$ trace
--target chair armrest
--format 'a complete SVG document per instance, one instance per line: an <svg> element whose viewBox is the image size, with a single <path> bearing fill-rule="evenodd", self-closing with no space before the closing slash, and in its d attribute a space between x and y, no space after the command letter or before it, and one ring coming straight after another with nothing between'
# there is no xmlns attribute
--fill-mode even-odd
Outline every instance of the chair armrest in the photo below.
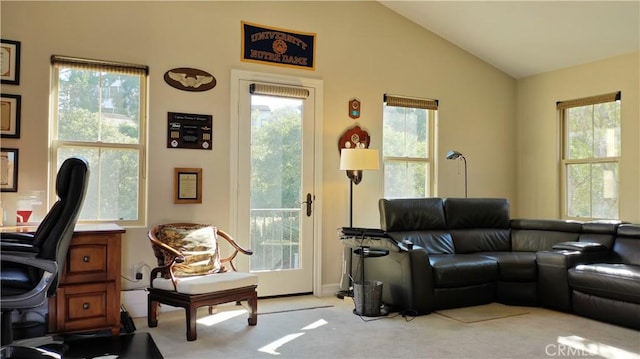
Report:
<svg viewBox="0 0 640 359"><path fill-rule="evenodd" d="M0 250L3 255L3 261L4 259L4 255L9 252L12 252L12 254L18 255L18 253L22 253L31 254L34 258L39 252L39 248L35 247L29 243L14 242L8 241L4 241L4 237L3 240L0 244Z"/></svg>
<svg viewBox="0 0 640 359"><path fill-rule="evenodd" d="M173 256L171 257L183 257L183 254L179 251L168 245L167 245L159 240L154 236L151 234L149 234L149 238L151 241L153 246L154 245L160 247L168 252Z"/></svg>
<svg viewBox="0 0 640 359"><path fill-rule="evenodd" d="M58 266L56 262L51 260L46 259L36 258L34 253L16 252L12 252L8 253L3 251L2 256L2 262L9 262L26 265L40 269L53 274L57 273L58 269Z"/></svg>
<svg viewBox="0 0 640 359"><path fill-rule="evenodd" d="M220 264L229 263L234 271L238 271L237 270L233 262L238 253L241 253L247 255L253 255L253 250L245 248L238 244L232 236L225 232L219 229L215 229L217 230L217 235L226 240L234 249L233 253L225 258L220 258Z"/></svg>
<svg viewBox="0 0 640 359"><path fill-rule="evenodd" d="M153 288L153 281L160 273L163 277L168 274L174 286L174 290L177 290L177 281L172 269L173 265L177 263L183 263L185 259L181 254L180 256L176 256L172 258L170 263L164 266L159 266L151 270L150 275L150 287Z"/></svg>
<svg viewBox="0 0 640 359"><path fill-rule="evenodd" d="M6 242L17 243L32 244L34 239L34 235L31 233L11 232L7 232L9 233L2 233L0 242L4 243Z"/></svg>
<svg viewBox="0 0 640 359"><path fill-rule="evenodd" d="M219 229L217 229L217 234L223 238L230 244L238 251L246 255L252 255L253 251L250 249L245 248L238 244L233 237L232 237L227 233Z"/></svg>

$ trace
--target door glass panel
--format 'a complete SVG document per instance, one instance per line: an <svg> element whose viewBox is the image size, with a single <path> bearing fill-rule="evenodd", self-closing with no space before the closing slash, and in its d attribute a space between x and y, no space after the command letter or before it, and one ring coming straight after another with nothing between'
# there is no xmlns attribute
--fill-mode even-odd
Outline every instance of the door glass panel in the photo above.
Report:
<svg viewBox="0 0 640 359"><path fill-rule="evenodd" d="M251 247L255 253L251 256L250 271L272 271L296 269L300 268L300 223L302 195L301 181L302 175L302 100L260 95L251 95L251 122L250 227Z"/></svg>

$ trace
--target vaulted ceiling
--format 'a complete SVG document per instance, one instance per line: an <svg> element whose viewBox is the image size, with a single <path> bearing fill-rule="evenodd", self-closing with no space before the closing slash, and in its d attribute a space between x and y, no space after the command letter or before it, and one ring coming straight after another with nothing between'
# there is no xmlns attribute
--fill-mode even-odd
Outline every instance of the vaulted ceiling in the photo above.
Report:
<svg viewBox="0 0 640 359"><path fill-rule="evenodd" d="M474 55L515 78L521 78L612 57L618 55L640 51L640 0L626 1L378 1L383 5Z"/></svg>

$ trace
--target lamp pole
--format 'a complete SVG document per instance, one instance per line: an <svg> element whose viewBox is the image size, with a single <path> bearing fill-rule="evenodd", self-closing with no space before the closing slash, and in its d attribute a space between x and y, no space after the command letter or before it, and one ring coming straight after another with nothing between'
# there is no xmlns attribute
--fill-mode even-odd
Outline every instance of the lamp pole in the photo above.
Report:
<svg viewBox="0 0 640 359"><path fill-rule="evenodd" d="M468 196L468 192L467 179L468 179L467 174L467 163L466 159L463 154L457 151L453 150L447 153L446 158L448 160L457 160L461 158L464 162L465 180L465 198L469 197Z"/></svg>
<svg viewBox="0 0 640 359"><path fill-rule="evenodd" d="M468 186L467 178L468 180L467 173L467 163L466 159L463 155L459 156L462 158L464 162L465 178L465 198L468 198Z"/></svg>

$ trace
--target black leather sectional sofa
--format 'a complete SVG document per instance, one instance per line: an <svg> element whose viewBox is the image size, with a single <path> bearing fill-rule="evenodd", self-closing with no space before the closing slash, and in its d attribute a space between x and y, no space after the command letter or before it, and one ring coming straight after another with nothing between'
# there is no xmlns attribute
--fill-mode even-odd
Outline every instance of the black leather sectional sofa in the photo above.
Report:
<svg viewBox="0 0 640 359"><path fill-rule="evenodd" d="M345 241L345 245L389 249L389 255L366 259L365 276L367 280L379 280L383 282L383 302L395 309L416 314L426 314L439 309L485 304L493 301L511 305L540 306L574 313L607 322L640 330L640 225L609 221L582 222L555 220L511 219L509 202L503 199L455 198L421 198L417 199L381 199L379 203L381 228L389 238L352 237ZM354 268L359 268L356 257Z"/></svg>

